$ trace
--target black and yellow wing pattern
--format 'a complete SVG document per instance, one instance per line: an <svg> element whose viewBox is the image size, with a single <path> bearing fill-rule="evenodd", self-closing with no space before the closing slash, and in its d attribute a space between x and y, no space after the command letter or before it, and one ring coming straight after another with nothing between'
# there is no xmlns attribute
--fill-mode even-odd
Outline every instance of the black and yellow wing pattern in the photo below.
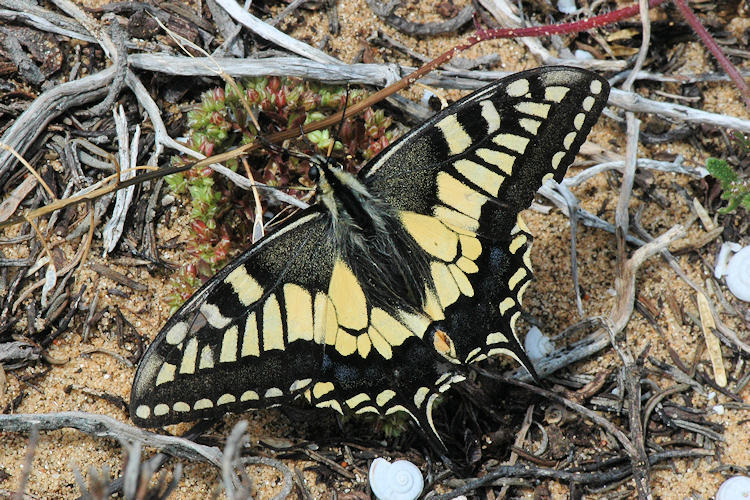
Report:
<svg viewBox="0 0 750 500"><path fill-rule="evenodd" d="M531 278L529 255L531 236L518 214L529 205L540 184L548 178L560 180L606 104L609 88L606 80L586 70L550 66L514 74L465 97L401 138L353 176L321 161L316 167L319 201L258 242L209 281L174 314L150 346L139 365L131 393L131 415L136 424L151 427L283 404L301 396L317 407L385 414L407 411L432 437L438 437L432 420L432 406L438 395L463 378L466 365L496 354L507 354L534 371L515 333L522 295Z"/></svg>

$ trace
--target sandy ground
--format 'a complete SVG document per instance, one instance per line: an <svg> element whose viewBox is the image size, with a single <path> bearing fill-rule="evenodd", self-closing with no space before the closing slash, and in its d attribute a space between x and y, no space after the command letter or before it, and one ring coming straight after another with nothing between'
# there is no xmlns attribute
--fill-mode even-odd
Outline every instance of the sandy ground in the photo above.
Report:
<svg viewBox="0 0 750 500"><path fill-rule="evenodd" d="M80 388L117 395L127 401L135 369L109 353L129 355L137 346L117 341L115 316L107 312L92 332L92 339L82 343L80 323L57 339L48 354L59 363L6 372L7 382L0 396L0 408L24 390L27 394L16 413L36 413L75 410L103 414L126 422L125 412L115 404L85 394ZM697 358L708 367L702 331L691 320L677 318L667 305L667 295L672 294L687 315L698 316L694 293L661 259L653 258L639 270L636 293L655 306L661 335L637 312L626 327L632 351L638 353L649 343L651 356L668 362L670 346L688 363ZM576 308L570 268L569 220L554 209L548 215L528 210L525 217L535 237L532 259L537 278L525 295L525 307L553 334L580 320ZM716 411L716 406L729 401L724 395L713 393L708 398L694 395L690 405L708 410L708 420L726 426L719 460L680 460L654 470L652 485L656 497L665 499L712 498L724 476L714 470L720 464L750 465L748 414L746 410ZM41 433L26 491L29 498L73 498L80 494L73 471L108 467L114 476L123 466L121 446L113 440L92 438L72 430ZM98 239L91 253L90 262L101 262L148 286L147 292L131 292L124 299L108 292L120 286L86 268L76 275L76 288L87 285L86 303L99 294L99 307L118 308L138 332L152 338L170 315L162 300L169 292L164 279L151 275L145 268L120 265L116 258L102 259ZM610 234L580 226L578 234L578 264L586 316L606 315L614 303L614 275L615 241ZM328 52L348 62L372 30L381 29L424 55L435 56L455 45L457 38L444 36L415 41L381 24L362 0L338 6L342 34L328 42ZM642 223L653 234L660 234L673 225L691 221L691 206L673 185L697 187L697 183L677 174L654 174L652 187L670 202L667 211L647 203ZM0 432L0 498L17 489L29 436ZM280 411L268 410L241 415L250 422L253 442L265 437L278 439L305 434ZM612 221L618 196L601 174L575 190L584 208ZM497 41L477 46L463 55L470 58L489 53L501 54L501 69L516 71L536 66L538 62L516 41ZM217 470L205 465L187 464L174 498L204 498L217 492ZM705 110L748 117L733 87L723 84L704 84ZM314 472L303 472L304 480L315 498L354 495L353 491L365 491L365 475L355 471L356 481L337 480L325 485ZM706 282L719 248L715 240L698 251L677 257L681 267L696 283ZM614 157L624 154L624 134L615 122L603 117L589 139ZM684 155L689 165L703 165L708 154L683 142L640 150L644 158L664 153ZM281 489L279 475L267 468L252 467L248 469L257 489L257 498L269 498ZM306 13L306 24L287 31L314 46L326 33L326 29L310 30L308 26L328 26L323 12ZM691 42L683 55L685 63L679 71L687 73L709 71L710 61L699 44ZM575 367L576 372L593 374L619 365L616 355L609 350ZM160 224L158 239L163 242L179 234L185 211L175 207L171 225ZM731 387L747 369L737 365L737 356L724 347L724 357ZM432 2L420 5L421 15L409 4L410 15L423 21L439 21ZM747 326L721 309L719 317L743 337L747 335ZM568 487L551 481L548 485L553 498L566 498ZM698 221L688 227L689 238L696 239L705 231ZM48 368L48 374L28 382L18 380ZM287 462L301 470L315 462L294 460ZM670 387L674 381L652 377L660 388ZM227 417L222 433L226 434L238 417ZM739 393L745 403L750 403L750 388ZM6 252L6 257L24 254L21 247ZM180 255L167 252L162 257L177 262ZM747 25L735 20L730 28L739 31ZM531 490L519 489L513 494L530 497ZM633 197L631 214L643 203ZM409 91L405 95L416 96L422 91ZM559 339L558 347L572 340ZM609 498L609 493L590 497ZM14 236L12 229L3 236Z"/></svg>

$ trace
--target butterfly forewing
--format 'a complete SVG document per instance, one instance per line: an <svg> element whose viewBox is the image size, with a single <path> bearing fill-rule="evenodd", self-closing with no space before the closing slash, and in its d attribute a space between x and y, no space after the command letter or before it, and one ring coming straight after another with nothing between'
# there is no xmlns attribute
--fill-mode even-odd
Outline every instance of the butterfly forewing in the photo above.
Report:
<svg viewBox="0 0 750 500"><path fill-rule="evenodd" d="M170 319L147 352L136 375L130 403L135 423L152 426L279 404L301 395L316 406L384 414L405 410L436 438L431 410L436 397L462 378L465 365L498 353L508 354L533 370L514 333L523 291L532 275L528 253L531 237L519 216L545 178L561 179L606 102L609 85L591 72L570 68L543 68L513 75L471 94L405 135L359 172L358 180L377 203L370 205L390 214L425 262L423 299L417 304L384 299L378 282L363 278L358 255L338 248L331 214L319 204L307 210L250 249L210 281ZM404 274L421 259L377 263L386 273Z"/></svg>

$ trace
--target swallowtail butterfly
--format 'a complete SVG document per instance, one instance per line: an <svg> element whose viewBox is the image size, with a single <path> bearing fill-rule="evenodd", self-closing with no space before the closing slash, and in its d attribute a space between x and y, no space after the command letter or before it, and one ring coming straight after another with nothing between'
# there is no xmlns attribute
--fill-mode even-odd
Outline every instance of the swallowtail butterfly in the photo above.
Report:
<svg viewBox="0 0 750 500"><path fill-rule="evenodd" d="M533 368L516 335L515 325L521 313L521 298L531 278L529 252L531 236L518 213L527 207L544 179L561 180L606 103L609 91L608 81L586 70L564 67L548 67L513 74L467 96L403 136L353 176L322 161L311 172L317 179L318 203L296 214L275 232L264 237L205 284L170 319L147 350L137 370L131 394L131 416L137 425L151 427L280 405L301 397L316 406L374 414L408 413L438 443L431 408L439 395L464 378L467 365L497 354L510 355L533 373Z"/></svg>

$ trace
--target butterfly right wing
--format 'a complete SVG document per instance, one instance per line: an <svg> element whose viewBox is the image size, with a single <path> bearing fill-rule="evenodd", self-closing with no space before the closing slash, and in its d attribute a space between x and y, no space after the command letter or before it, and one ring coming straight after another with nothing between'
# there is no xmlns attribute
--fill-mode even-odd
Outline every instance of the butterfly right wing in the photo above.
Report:
<svg viewBox="0 0 750 500"><path fill-rule="evenodd" d="M316 206L298 214L276 231L265 237L212 278L173 315L147 350L137 370L131 393L131 417L139 426L154 427L184 421L220 416L225 413L274 406L292 399L312 384L321 369L326 329L335 331L335 315L326 296L333 268L334 250L329 234L330 214Z"/></svg>

